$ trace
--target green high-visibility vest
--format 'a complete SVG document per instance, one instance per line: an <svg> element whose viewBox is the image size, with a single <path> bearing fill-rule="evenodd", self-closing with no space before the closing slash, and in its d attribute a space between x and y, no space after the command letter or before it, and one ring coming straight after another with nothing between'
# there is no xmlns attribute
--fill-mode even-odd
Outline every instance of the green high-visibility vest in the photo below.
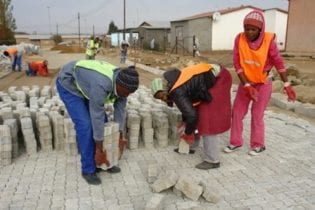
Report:
<svg viewBox="0 0 315 210"><path fill-rule="evenodd" d="M118 68L117 67L109 63L104 61L92 60L81 60L76 63L74 67L74 71L78 68L76 67L80 67L93 71L95 71L109 78L113 85L113 79L114 69ZM116 97L111 94L109 94L105 99L105 103L113 103L116 99ZM75 82L76 86L85 98L89 99L89 97L84 93L82 89L77 82L76 80Z"/></svg>
<svg viewBox="0 0 315 210"><path fill-rule="evenodd" d="M95 53L95 49L94 51L95 45L95 44L94 40L89 40L88 43L86 51L86 54L89 56L93 56Z"/></svg>

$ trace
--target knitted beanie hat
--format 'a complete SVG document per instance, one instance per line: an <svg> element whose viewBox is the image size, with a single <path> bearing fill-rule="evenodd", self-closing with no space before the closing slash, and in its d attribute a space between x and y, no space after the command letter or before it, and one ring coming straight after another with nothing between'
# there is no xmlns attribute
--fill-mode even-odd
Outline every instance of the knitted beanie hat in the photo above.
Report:
<svg viewBox="0 0 315 210"><path fill-rule="evenodd" d="M255 26L256 27L260 29L262 29L264 23L264 19L262 13L256 10L255 10L251 12L245 16L244 21L244 26L247 25Z"/></svg>
<svg viewBox="0 0 315 210"><path fill-rule="evenodd" d="M122 85L120 86L124 87L130 91L130 93L131 93L135 92L138 88L139 84L139 75L134 66L130 66L120 70L117 76L116 80L117 84Z"/></svg>

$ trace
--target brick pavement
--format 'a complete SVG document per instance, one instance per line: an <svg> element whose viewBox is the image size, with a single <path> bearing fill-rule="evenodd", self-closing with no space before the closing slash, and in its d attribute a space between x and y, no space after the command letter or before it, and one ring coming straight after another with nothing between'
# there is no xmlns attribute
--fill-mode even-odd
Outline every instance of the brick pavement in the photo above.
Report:
<svg viewBox="0 0 315 210"><path fill-rule="evenodd" d="M159 193L165 195L162 204L162 210L182 209L314 209L315 194L314 181L315 164L314 149L315 126L306 121L283 114L266 111L266 151L257 157L248 156L248 140L240 151L229 154L221 153L221 168L207 171L196 170L193 166L201 161L200 151L193 155L181 155L173 152L174 147L170 146L168 148L127 150L119 164L122 170L120 174L110 174L106 172L99 174L102 180L102 186L89 186L80 175L80 165L79 156L67 156L62 152L40 152L32 157L25 154L14 160L13 164L2 168L0 172L0 209L110 209L117 210L124 209L129 210L133 209L137 210L144 209L147 203L154 194L147 181L147 174L149 165L157 165L161 172L174 171L179 174L186 174L206 182L212 186L220 200L215 204L209 203L203 199L192 201L186 198L175 195L171 189ZM222 135L222 148L227 144L229 132ZM249 117L245 121L245 139L248 139Z"/></svg>
<svg viewBox="0 0 315 210"><path fill-rule="evenodd" d="M187 198L178 196L171 190L164 191L158 194L164 195L161 208L167 210L181 210L192 209L196 210L209 209L304 209L315 209L315 190L314 186L315 160L314 156L315 142L315 126L301 119L292 117L285 114L266 111L265 117L266 125L266 146L267 150L257 157L248 156L249 122L249 116L245 119L244 134L245 143L242 149L234 153L228 154L221 153L221 167L217 169L202 171L193 167L201 161L200 151L192 155L181 155L173 152L174 147L170 146L166 148L127 150L119 164L123 172L114 175L104 172L99 174L102 180L102 186L89 186L80 175L80 156L68 156L63 152L40 152L32 157L24 154L14 160L11 165L0 168L0 209L94 209L117 210L142 210L154 195L147 181L148 175L148 168L155 164L161 173L165 172L174 171L180 175L185 174L198 180L202 180L211 186L219 199L217 204L210 203L201 198L197 201L193 201ZM222 135L222 149L228 142L229 132Z"/></svg>

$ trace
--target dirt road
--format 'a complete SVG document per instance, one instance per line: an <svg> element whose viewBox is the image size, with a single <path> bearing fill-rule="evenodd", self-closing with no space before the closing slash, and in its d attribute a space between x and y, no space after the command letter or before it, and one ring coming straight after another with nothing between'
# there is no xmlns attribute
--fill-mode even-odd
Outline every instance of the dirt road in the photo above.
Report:
<svg viewBox="0 0 315 210"><path fill-rule="evenodd" d="M24 63L28 61L39 59L47 59L49 64L49 76L45 77L36 76L34 77L30 77L26 76L25 71L19 72L13 72L0 79L0 91L7 91L8 87L14 86L18 87L27 86L37 85L41 87L47 85L53 85L58 72L61 66L72 60L84 59L85 55L81 53L79 54L70 54L60 53L57 51L51 51L47 49L42 49L39 56L25 56ZM151 73L139 69L140 79L140 84L142 85L149 86L151 80L156 76ZM120 66L118 57L116 58L110 58L103 56L98 56L96 59L105 60L115 65Z"/></svg>

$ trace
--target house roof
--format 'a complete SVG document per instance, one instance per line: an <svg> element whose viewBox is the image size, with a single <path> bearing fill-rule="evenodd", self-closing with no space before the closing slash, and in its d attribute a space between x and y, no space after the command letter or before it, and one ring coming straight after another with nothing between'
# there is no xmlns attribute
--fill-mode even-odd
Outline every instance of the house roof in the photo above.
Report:
<svg viewBox="0 0 315 210"><path fill-rule="evenodd" d="M170 22L168 21L146 21L142 22L139 26L139 27L152 28L158 29L159 28L170 28Z"/></svg>
<svg viewBox="0 0 315 210"><path fill-rule="evenodd" d="M282 9L276 8L268 8L270 9L266 9L263 11L276 10L280 12L284 12L282 13L288 14L288 12Z"/></svg>
<svg viewBox="0 0 315 210"><path fill-rule="evenodd" d="M215 11L207 12L203 13L187 17L178 20L170 21L173 22L184 21L196 19L200 18L207 17L211 18L214 13L216 12L220 12L221 16L222 15L233 12L247 8L259 10L263 11L262 9L255 7L254 7L250 5L241 5L240 7L230 8Z"/></svg>

